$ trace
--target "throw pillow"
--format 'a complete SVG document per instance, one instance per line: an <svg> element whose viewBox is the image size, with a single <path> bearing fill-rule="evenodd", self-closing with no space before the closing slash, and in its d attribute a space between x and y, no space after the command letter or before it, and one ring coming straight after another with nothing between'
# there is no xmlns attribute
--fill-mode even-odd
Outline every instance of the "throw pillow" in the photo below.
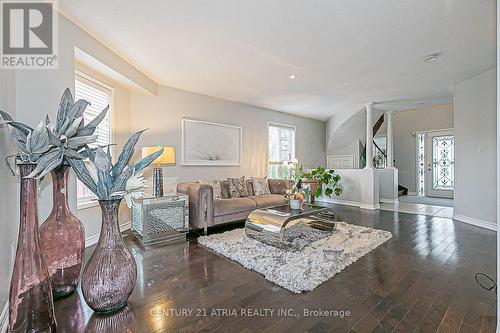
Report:
<svg viewBox="0 0 500 333"><path fill-rule="evenodd" d="M207 185L211 185L213 189L213 199L222 199L222 182L218 180L200 180L199 183L202 184Z"/></svg>
<svg viewBox="0 0 500 333"><path fill-rule="evenodd" d="M243 176L239 178L227 178L229 185L230 194L231 198L243 197L247 197L248 195L248 190L246 186L246 181L244 176Z"/></svg>
<svg viewBox="0 0 500 333"><path fill-rule="evenodd" d="M251 177L253 187L255 196L256 195L263 195L270 194L270 191L267 176L262 178L255 177Z"/></svg>

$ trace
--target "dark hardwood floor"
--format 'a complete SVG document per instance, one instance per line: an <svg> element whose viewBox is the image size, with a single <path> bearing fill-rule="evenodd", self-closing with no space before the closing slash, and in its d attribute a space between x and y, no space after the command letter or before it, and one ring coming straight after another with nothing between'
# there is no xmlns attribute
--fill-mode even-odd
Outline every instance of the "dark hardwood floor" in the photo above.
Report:
<svg viewBox="0 0 500 333"><path fill-rule="evenodd" d="M138 282L127 307L118 314L107 316L94 315L78 293L56 302L56 312L59 332L300 332L496 332L496 298L494 293L484 290L475 283L474 273L482 271L496 278L496 233L448 219L385 211L367 211L345 206L334 206L338 219L350 223L392 231L393 238L357 261L340 273L311 292L295 294L275 285L253 271L197 245L195 236L186 243L143 249L129 233L125 241L135 255L138 266ZM325 316L304 317L304 309L344 311L344 316L329 317ZM274 313L268 316L242 316L241 309L260 309L262 315ZM216 228L212 233L225 231ZM280 309L288 315L276 313Z"/></svg>

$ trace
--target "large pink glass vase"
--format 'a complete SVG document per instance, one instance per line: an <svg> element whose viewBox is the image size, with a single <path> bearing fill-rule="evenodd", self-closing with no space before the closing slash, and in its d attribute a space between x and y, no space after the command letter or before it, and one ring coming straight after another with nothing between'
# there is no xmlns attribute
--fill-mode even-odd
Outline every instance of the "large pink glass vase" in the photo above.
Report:
<svg viewBox="0 0 500 333"><path fill-rule="evenodd" d="M82 291L84 298L87 303L94 311L108 313L117 311L126 305L127 301L135 286L137 278L137 268L135 260L131 253L126 247L121 235L118 222L118 211L121 200L101 200L99 202L102 212L102 225L98 243L89 261L85 266L82 279Z"/></svg>
<svg viewBox="0 0 500 333"><path fill-rule="evenodd" d="M76 218L70 210L68 204L67 183L69 167L62 165L53 170L51 174L53 183L53 207L49 216L46 220L40 227L40 237L45 261L48 266L49 273L51 278L52 291L55 298L59 298L68 295L74 291L79 283L82 265L82 259L85 246L85 233L83 224Z"/></svg>
<svg viewBox="0 0 500 333"><path fill-rule="evenodd" d="M17 248L10 286L9 307L9 332L54 332L56 328L53 300L49 275L43 256L39 238L37 200L37 180L24 178L35 169L36 165L32 164L19 164L21 186L20 191L20 223Z"/></svg>

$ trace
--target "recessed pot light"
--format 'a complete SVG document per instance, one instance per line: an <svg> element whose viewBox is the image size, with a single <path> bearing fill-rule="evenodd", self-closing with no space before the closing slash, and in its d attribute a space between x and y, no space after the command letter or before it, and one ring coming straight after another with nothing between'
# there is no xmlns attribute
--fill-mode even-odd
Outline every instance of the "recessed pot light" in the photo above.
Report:
<svg viewBox="0 0 500 333"><path fill-rule="evenodd" d="M441 53L432 53L434 54L430 54L424 57L423 60L428 63L436 61L441 55Z"/></svg>
<svg viewBox="0 0 500 333"><path fill-rule="evenodd" d="M289 74L289 79L293 79L292 80L296 78L296 75L295 74L291 74L290 76Z"/></svg>

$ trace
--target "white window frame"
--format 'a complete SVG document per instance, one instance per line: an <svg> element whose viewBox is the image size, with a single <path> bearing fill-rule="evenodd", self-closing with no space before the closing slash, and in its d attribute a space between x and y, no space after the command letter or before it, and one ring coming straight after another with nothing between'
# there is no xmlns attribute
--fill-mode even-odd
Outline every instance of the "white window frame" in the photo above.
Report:
<svg viewBox="0 0 500 333"><path fill-rule="evenodd" d="M270 161L269 156L269 128L272 127L277 127L282 128L293 129L293 138L292 140L293 144L291 158L289 161L293 161L296 157L296 144L297 130L296 126L286 124L271 122L267 122L267 154L266 175L269 175L269 166L271 163L274 164L281 164L284 162L282 161Z"/></svg>
<svg viewBox="0 0 500 333"><path fill-rule="evenodd" d="M75 70L75 82L78 80L82 82L106 93L110 93L109 117L110 131L110 143L115 142L114 123L114 112L115 92L113 87L108 85L97 79L79 70ZM98 200L94 195L82 197L77 196L77 210L87 209L98 205ZM114 157L114 149L112 149L111 152L112 157Z"/></svg>

